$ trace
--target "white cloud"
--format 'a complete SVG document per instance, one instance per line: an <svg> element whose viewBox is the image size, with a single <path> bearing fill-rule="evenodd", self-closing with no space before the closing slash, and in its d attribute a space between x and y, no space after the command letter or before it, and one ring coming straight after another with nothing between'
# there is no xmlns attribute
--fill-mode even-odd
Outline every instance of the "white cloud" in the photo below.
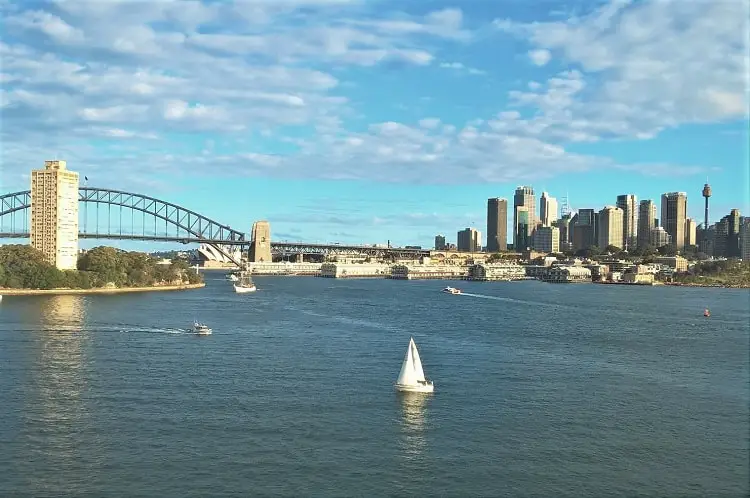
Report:
<svg viewBox="0 0 750 498"><path fill-rule="evenodd" d="M443 62L439 64L441 68L467 72L474 75L481 75L486 74L485 71L478 69L470 67L465 66L462 62Z"/></svg>
<svg viewBox="0 0 750 498"><path fill-rule="evenodd" d="M528 52L528 56L535 65L539 66L543 66L547 64L551 59L551 54L549 50L543 49L536 49Z"/></svg>
<svg viewBox="0 0 750 498"><path fill-rule="evenodd" d="M527 39L535 48L528 53L535 64L542 65L548 61L547 53L551 53L573 66L582 69L585 86L591 85L589 92L581 92L558 106L557 110L566 112L572 122L576 121L595 134L635 137L653 136L663 129L686 123L703 123L747 117L750 104L748 100L748 23L750 8L746 2L658 1L633 2L613 1L586 16L551 22L518 23L507 19L494 21L496 29ZM545 96L516 93L515 98L532 104L542 99L548 104L559 93L551 89Z"/></svg>

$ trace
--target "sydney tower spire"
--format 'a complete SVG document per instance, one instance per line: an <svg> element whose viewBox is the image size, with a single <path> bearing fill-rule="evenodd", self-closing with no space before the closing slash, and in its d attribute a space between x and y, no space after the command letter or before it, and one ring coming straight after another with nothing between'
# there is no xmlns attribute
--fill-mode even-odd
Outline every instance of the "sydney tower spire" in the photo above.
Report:
<svg viewBox="0 0 750 498"><path fill-rule="evenodd" d="M703 229L707 231L709 224L709 198L711 195L711 188L709 184L705 183L702 191L702 195L705 200L705 214L704 225Z"/></svg>

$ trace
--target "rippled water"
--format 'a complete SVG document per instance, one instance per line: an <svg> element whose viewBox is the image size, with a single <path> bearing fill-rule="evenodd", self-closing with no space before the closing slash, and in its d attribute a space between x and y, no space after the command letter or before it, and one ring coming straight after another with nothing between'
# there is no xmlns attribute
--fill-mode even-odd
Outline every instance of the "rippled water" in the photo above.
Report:
<svg viewBox="0 0 750 498"><path fill-rule="evenodd" d="M335 496L427 495L466 496L748 496L749 486L749 389L750 293L741 290L654 288L584 285L554 285L535 282L461 284L470 295L452 296L439 293L443 283L301 278L258 278L259 293L235 296L229 283L209 274L208 287L197 291L114 296L5 297L0 308L0 496L120 496L193 497L238 495ZM401 396L392 389L410 336L414 335L427 373L436 383L434 396ZM213 326L214 335L200 338L187 332L195 317ZM713 311L710 320L701 316L705 306Z"/></svg>

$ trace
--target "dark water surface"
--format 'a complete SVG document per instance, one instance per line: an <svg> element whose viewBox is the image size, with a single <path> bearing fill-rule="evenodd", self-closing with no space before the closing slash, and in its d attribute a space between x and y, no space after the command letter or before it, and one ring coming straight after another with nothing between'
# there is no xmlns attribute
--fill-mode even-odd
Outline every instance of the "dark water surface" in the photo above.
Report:
<svg viewBox="0 0 750 498"><path fill-rule="evenodd" d="M750 292L739 290L693 289L547 284L536 282L460 284L471 295L453 296L438 293L445 283L301 278L258 278L259 293L237 296L219 274L210 274L207 288L196 291L113 296L4 297L0 309L0 496L183 497L284 495L289 496L687 496L736 497L749 495L749 390ZM426 372L437 384L434 396L400 396L392 388L411 334L417 342ZM186 332L196 317L214 328L214 335L200 338ZM710 320L701 316L705 306L713 311Z"/></svg>

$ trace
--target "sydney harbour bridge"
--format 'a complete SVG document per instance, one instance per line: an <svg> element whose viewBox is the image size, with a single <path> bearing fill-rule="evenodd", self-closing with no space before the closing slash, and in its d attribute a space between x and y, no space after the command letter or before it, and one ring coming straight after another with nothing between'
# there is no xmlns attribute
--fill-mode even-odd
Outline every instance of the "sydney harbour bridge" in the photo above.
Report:
<svg viewBox="0 0 750 498"><path fill-rule="evenodd" d="M184 207L145 195L110 189L84 186L79 188L79 238L173 242L186 244L197 243L210 248L210 253L223 255L225 259L239 265L238 252L232 248L239 249L239 254L247 254L252 242L246 234ZM364 255L374 257L411 258L428 255L430 251L414 248L400 248L360 245L328 244L297 242L275 242L271 241L271 254L276 257L282 257L299 255L342 256ZM11 193L0 196L0 238L28 238L31 197L30 189Z"/></svg>

